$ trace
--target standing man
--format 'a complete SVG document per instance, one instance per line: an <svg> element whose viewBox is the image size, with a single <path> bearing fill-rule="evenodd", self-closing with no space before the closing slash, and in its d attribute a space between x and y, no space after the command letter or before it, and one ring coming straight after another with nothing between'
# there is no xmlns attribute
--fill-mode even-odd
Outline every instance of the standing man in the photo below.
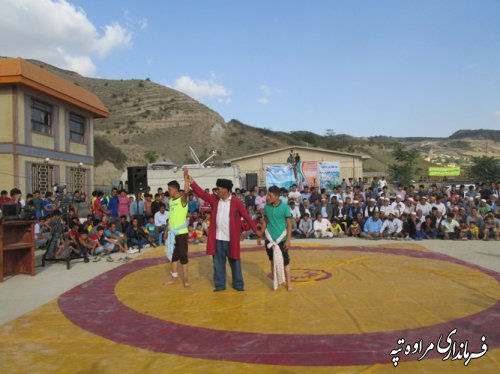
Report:
<svg viewBox="0 0 500 374"><path fill-rule="evenodd" d="M279 199L280 193L280 189L276 186L271 186L268 191L269 203L265 205L264 214L261 231L265 233L265 246L271 265L274 281L274 290L276 290L280 284L286 282L286 287L288 291L292 291L290 272L290 259L288 251L291 245L292 224L290 207Z"/></svg>
<svg viewBox="0 0 500 374"><path fill-rule="evenodd" d="M171 279L165 283L171 285L176 283L178 278L178 263L181 263L183 271L183 281L184 287L189 287L188 272L188 208L187 199L189 188L188 173L188 169L184 168L184 181L185 183L184 192L181 196L179 183L175 180L168 183L168 192L170 197L169 204L169 209L168 226L164 232L164 236L167 256L171 263Z"/></svg>
<svg viewBox="0 0 500 374"><path fill-rule="evenodd" d="M216 195L207 193L193 180L191 176L188 176L189 181L194 192L202 199L210 204L212 208L211 221L209 228L207 246L207 254L213 256L214 272L214 292L226 290L226 258L228 259L232 273L232 287L238 291L244 291L244 283L241 270L240 251L240 238L241 216L248 223L253 231L260 234L255 223L248 214L242 202L236 198L232 198L231 192L233 185L232 181L227 179L218 179L216 183Z"/></svg>
<svg viewBox="0 0 500 374"><path fill-rule="evenodd" d="M297 187L296 184L292 184L294 185L291 185L289 194L288 195L289 198L294 200L296 204L297 208L299 206L302 200L301 197L301 193L297 191Z"/></svg>
<svg viewBox="0 0 500 374"><path fill-rule="evenodd" d="M118 189L114 186L111 191L111 195L110 195L108 200L107 201L107 210L106 214L108 215L108 222L116 224L117 227L119 231L123 231L120 221L118 211L119 204L118 193Z"/></svg>

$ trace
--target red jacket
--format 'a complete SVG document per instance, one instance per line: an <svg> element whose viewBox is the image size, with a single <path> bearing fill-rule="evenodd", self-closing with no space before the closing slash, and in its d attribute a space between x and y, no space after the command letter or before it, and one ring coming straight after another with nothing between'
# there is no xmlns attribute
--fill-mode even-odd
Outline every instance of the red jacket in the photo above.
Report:
<svg viewBox="0 0 500 374"><path fill-rule="evenodd" d="M240 239L241 217L245 219L255 233L258 230L254 222L249 215L243 203L239 199L232 197L230 204L230 214L229 229L230 231L229 258L236 260L240 260ZM219 199L216 195L209 194L207 193L193 181L191 184L193 191L201 198L205 201L208 201L212 207L211 222L209 228L207 244L207 255L215 255L216 247L216 233L217 211Z"/></svg>

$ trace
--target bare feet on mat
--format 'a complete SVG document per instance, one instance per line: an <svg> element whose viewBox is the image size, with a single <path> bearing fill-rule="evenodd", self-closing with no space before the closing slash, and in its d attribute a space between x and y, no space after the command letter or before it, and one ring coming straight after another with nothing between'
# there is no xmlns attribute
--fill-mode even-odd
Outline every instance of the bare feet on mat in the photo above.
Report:
<svg viewBox="0 0 500 374"><path fill-rule="evenodd" d="M173 285L177 283L177 278L171 278L171 279L165 282L165 284L166 286L171 285Z"/></svg>
<svg viewBox="0 0 500 374"><path fill-rule="evenodd" d="M185 287L187 288L191 286L190 285L189 281L185 281L183 282L184 286Z"/></svg>

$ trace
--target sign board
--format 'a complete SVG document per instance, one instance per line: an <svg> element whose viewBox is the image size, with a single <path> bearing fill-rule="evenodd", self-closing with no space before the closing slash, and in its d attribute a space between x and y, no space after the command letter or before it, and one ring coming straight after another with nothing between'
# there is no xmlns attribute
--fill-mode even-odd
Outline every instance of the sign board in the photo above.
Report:
<svg viewBox="0 0 500 374"><path fill-rule="evenodd" d="M281 188L285 188L289 190L291 185L295 183L295 177L293 165L287 164L289 165L270 165L265 167L266 187L268 188L274 185Z"/></svg>
<svg viewBox="0 0 500 374"><path fill-rule="evenodd" d="M445 177L456 176L460 176L460 167L430 167L428 173L429 176L440 176Z"/></svg>

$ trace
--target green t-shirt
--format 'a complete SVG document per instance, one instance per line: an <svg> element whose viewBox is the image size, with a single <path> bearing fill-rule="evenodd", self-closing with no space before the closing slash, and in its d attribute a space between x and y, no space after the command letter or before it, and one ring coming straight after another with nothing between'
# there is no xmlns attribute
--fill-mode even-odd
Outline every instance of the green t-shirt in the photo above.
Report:
<svg viewBox="0 0 500 374"><path fill-rule="evenodd" d="M179 198L169 200L169 218L168 225L174 229L184 224L186 221L188 213L188 205L186 202L186 206L182 206L182 197L177 197ZM187 227L180 230L177 235L189 233Z"/></svg>
<svg viewBox="0 0 500 374"><path fill-rule="evenodd" d="M42 202L43 200L39 198L33 198L33 204L34 202L35 209L37 212L41 212L42 210Z"/></svg>
<svg viewBox="0 0 500 374"><path fill-rule="evenodd" d="M273 205L269 203L265 205L264 211L264 215L266 219L267 223L267 229L272 237L273 241L277 240L284 230L285 231L287 228L287 219L291 217L291 211L289 205L280 202L277 206L273 206ZM283 240L286 240L286 234Z"/></svg>

